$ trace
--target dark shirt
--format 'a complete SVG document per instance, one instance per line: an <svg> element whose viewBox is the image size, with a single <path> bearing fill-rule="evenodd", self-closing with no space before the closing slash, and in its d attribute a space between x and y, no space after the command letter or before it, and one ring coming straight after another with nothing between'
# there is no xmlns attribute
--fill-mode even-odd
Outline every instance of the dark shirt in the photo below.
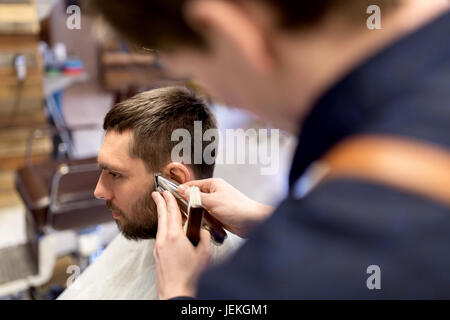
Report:
<svg viewBox="0 0 450 320"><path fill-rule="evenodd" d="M292 194L282 202L271 217L260 225L233 257L223 265L207 270L200 280L198 299L236 299L369 298L450 298L450 208L429 199L368 181L342 179L322 183L304 198L296 198ZM312 162L318 159L338 142L352 135L368 133L397 135L434 143L449 150L450 143L450 14L447 13L373 56L343 78L320 98L303 124L289 178L291 188ZM372 265L380 266L380 289L368 289L367 280L374 272L366 269Z"/></svg>

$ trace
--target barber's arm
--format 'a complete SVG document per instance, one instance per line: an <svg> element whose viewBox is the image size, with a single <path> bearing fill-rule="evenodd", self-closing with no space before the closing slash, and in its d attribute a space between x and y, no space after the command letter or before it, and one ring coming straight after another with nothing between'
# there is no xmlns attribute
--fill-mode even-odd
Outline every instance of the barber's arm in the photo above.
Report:
<svg viewBox="0 0 450 320"><path fill-rule="evenodd" d="M176 297L195 297L196 289L199 276L207 266L210 255L210 235L208 231L202 229L200 243L195 248L190 242L183 231L181 215L175 199L172 194L168 192L161 193L154 192L152 196L157 206L158 214L158 228L154 253L156 269L158 293L160 299L168 299ZM221 179L206 179L187 183L179 187L178 191L183 195L188 195L189 186L198 186L201 190L202 205L222 223L226 229L242 237L246 236L254 226L269 216L273 211L273 207L264 205L250 199Z"/></svg>

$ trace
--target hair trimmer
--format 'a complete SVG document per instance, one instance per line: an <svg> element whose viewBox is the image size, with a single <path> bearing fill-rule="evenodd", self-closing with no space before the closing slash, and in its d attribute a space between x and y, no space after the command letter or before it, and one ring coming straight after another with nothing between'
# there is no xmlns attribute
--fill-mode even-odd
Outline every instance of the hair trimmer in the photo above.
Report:
<svg viewBox="0 0 450 320"><path fill-rule="evenodd" d="M176 199L179 206L180 210L187 220L185 226L186 235L195 246L199 243L200 230L202 227L209 231L212 237L212 239L217 245L221 245L227 237L227 234L219 221L210 214L208 212L201 204L200 193L191 188L193 191L188 203L177 191L178 183L170 179L164 177L159 173L154 174L155 184L155 189L158 191L168 191L172 193Z"/></svg>

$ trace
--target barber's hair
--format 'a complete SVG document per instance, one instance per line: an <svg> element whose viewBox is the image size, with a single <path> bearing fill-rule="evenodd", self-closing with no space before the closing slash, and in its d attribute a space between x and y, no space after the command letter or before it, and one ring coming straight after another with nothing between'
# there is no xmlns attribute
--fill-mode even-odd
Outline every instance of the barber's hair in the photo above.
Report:
<svg viewBox="0 0 450 320"><path fill-rule="evenodd" d="M188 0L91 0L94 10L99 11L109 24L119 32L125 38L135 43L151 49L159 49L176 48L180 45L203 48L207 47L201 36L188 25L183 14L183 9ZM377 5L385 11L390 7L396 5L403 0L227 0L232 2L259 1L266 5L275 12L278 19L278 25L286 30L290 30L314 26L329 12L348 13L348 20L355 22L359 26L366 26L363 22L367 18L366 9L371 5Z"/></svg>
<svg viewBox="0 0 450 320"><path fill-rule="evenodd" d="M121 133L127 130L133 130L133 139L130 145L130 156L142 159L148 172L157 172L170 162L172 149L181 141L172 141L172 132L177 129L185 129L189 131L191 138L190 154L191 166L196 179L212 178L215 164L205 163L202 156L202 162L198 164L194 162L194 121L201 121L202 129L202 137L205 130L217 128L216 121L214 116L205 102L190 90L184 87L173 86L156 89L140 93L113 106L104 118L103 129L107 131L112 130ZM202 141L202 152L210 142Z"/></svg>

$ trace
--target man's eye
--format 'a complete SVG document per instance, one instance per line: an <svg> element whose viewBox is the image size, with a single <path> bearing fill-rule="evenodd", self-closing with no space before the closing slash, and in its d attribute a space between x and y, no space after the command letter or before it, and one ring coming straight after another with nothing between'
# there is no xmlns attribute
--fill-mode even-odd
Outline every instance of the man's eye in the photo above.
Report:
<svg viewBox="0 0 450 320"><path fill-rule="evenodd" d="M120 178L120 174L115 173L113 172L109 172L109 174L114 178L112 179L116 179Z"/></svg>

